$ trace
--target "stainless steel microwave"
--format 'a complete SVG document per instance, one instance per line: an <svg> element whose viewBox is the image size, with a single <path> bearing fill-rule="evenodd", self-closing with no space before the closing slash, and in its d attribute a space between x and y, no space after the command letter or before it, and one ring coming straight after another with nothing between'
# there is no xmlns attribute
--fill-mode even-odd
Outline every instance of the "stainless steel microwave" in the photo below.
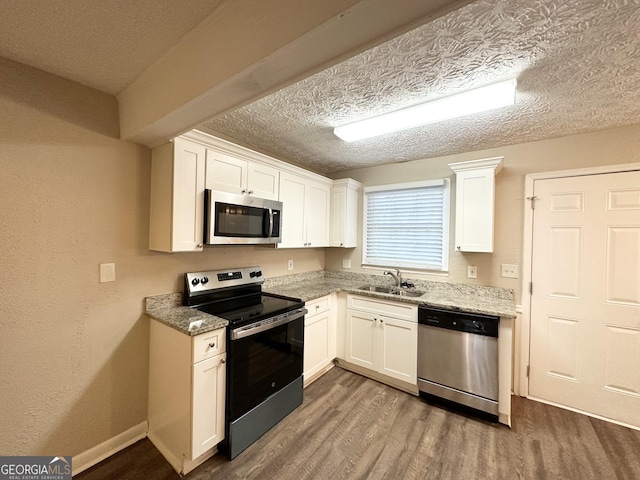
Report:
<svg viewBox="0 0 640 480"><path fill-rule="evenodd" d="M241 195L207 189L205 193L205 243L210 245L221 244L275 244L281 241L282 202L255 197L248 195Z"/></svg>

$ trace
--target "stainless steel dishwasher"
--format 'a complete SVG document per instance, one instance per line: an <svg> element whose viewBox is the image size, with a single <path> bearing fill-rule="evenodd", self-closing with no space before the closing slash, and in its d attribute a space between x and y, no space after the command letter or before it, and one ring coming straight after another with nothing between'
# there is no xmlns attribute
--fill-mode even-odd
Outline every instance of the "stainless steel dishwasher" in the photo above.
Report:
<svg viewBox="0 0 640 480"><path fill-rule="evenodd" d="M448 400L487 413L497 422L498 408L498 337L499 317L434 308L427 305L419 305L418 312L418 385L421 392Z"/></svg>

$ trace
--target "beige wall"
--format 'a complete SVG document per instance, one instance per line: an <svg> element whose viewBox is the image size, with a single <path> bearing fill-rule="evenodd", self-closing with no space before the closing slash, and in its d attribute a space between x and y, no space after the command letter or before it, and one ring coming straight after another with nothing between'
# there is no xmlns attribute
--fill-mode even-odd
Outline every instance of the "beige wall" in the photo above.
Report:
<svg viewBox="0 0 640 480"><path fill-rule="evenodd" d="M142 312L144 296L182 290L181 274L188 271L254 264L262 265L267 277L287 274L286 260L294 259L295 273L325 268L340 269L341 258L353 257L353 270L359 270L360 249L322 249L280 250L258 247L215 247L202 253L164 254L147 250L150 150L118 140L117 105L114 98L48 74L0 59L0 276L0 379L0 453L7 455L46 454L76 455L146 420L148 356L148 321ZM370 185L452 175L446 163L504 154L504 168L497 178L497 249L493 255L451 253L451 281L468 281L464 274L468 263L480 267L477 283L519 288L519 281L499 278L500 263L521 263L523 186L525 173L640 161L640 127L628 127L602 132L350 172L335 177L350 176ZM116 262L117 282L105 284L98 283L98 264Z"/></svg>
<svg viewBox="0 0 640 480"><path fill-rule="evenodd" d="M452 208L450 254L450 270L448 275L405 274L410 277L498 286L515 289L517 302L521 297L521 280L501 278L500 271L502 263L522 265L524 191L525 175L530 173L583 168L606 165L640 162L640 125L552 139L461 154L343 172L333 175L334 178L353 178L369 186L447 177L455 178L447 164L464 161L499 156L504 156L504 166L496 178L496 236L494 253L461 253L454 250L453 241L455 217L455 182L452 181ZM353 249L328 249L326 256L326 269L342 270L342 259L350 258L352 265L351 271L365 271L369 273L381 273L381 270L361 269L361 247ZM478 278L474 280L466 278L466 265L476 265L478 269ZM362 211L360 207L359 222L359 239L361 235Z"/></svg>
<svg viewBox="0 0 640 480"><path fill-rule="evenodd" d="M294 259L294 273L324 269L324 250L274 250L268 247L213 247L201 253L165 254L147 250L148 232L150 151L144 147L118 140L117 103L113 97L39 71L0 58L0 260L0 379L0 453L4 455L50 454L76 455L146 420L147 412L148 320L143 313L144 296L182 290L182 272L253 264L262 265L266 276L286 275L286 260ZM104 284L98 282L98 264L107 262L116 262L117 282Z"/></svg>

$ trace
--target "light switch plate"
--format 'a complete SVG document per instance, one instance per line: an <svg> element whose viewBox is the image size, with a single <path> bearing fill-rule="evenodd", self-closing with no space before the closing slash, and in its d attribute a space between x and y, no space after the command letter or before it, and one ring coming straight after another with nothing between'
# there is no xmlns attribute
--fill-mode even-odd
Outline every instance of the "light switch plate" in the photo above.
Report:
<svg viewBox="0 0 640 480"><path fill-rule="evenodd" d="M116 280L115 267L115 263L108 263L104 264L99 264L99 279L100 283L114 282Z"/></svg>
<svg viewBox="0 0 640 480"><path fill-rule="evenodd" d="M289 259L287 263L287 269L290 271L292 271L294 267L293 264L293 259Z"/></svg>
<svg viewBox="0 0 640 480"><path fill-rule="evenodd" d="M501 276L504 278L519 278L519 266L515 264L502 264L501 267Z"/></svg>
<svg viewBox="0 0 640 480"><path fill-rule="evenodd" d="M352 268L351 265L351 259L349 258L344 258L346 259L342 259L342 268L348 269Z"/></svg>

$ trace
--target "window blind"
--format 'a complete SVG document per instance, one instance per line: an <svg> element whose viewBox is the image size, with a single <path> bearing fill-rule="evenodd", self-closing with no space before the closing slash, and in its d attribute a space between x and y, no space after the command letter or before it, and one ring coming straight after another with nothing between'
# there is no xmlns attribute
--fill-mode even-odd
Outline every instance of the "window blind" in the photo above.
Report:
<svg viewBox="0 0 640 480"><path fill-rule="evenodd" d="M369 188L365 189L364 222L363 263L368 265L436 270L448 270L449 197L448 178L439 181Z"/></svg>

